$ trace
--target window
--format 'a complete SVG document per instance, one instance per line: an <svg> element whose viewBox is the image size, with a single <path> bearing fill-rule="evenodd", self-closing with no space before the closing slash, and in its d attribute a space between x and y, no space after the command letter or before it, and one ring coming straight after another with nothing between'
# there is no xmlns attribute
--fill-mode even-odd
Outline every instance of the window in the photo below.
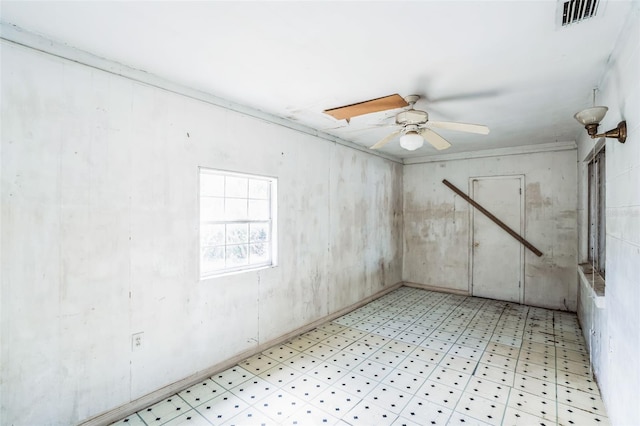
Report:
<svg viewBox="0 0 640 426"><path fill-rule="evenodd" d="M200 279L228 273L255 269L270 266L276 266L276 217L277 179L201 168L200 175Z"/></svg>
<svg viewBox="0 0 640 426"><path fill-rule="evenodd" d="M604 146L594 155L589 156L588 171L588 255L589 263L593 265L595 270L604 278L605 274L605 242L606 238L605 217L605 184L606 170L605 151Z"/></svg>

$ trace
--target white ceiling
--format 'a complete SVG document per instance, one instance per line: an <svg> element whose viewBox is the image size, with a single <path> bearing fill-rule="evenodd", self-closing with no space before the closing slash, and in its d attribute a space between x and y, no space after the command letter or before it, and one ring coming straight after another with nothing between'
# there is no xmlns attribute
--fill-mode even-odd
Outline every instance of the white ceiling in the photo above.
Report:
<svg viewBox="0 0 640 426"><path fill-rule="evenodd" d="M627 1L602 0L596 17L563 29L558 23L557 1L412 1L221 2L209 1L184 2L54 1L38 2L2 1L0 13L2 21L91 53L228 100L286 118L369 147L394 128L361 129L384 122L392 123L392 111L356 117L349 123L336 120L321 112L325 109L397 93L403 96L416 93L424 97L415 107L428 111L431 119L486 124L492 131L486 136L438 130L454 146L440 153L428 145L411 153L400 148L396 139L381 151L403 158L575 140L581 129L572 117L576 111L591 105L592 89L598 84L632 3Z"/></svg>

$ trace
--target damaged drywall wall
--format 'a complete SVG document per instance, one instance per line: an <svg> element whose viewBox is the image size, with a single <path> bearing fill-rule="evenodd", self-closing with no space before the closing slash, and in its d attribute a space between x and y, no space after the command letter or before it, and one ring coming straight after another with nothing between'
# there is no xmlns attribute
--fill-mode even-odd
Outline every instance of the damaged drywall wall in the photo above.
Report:
<svg viewBox="0 0 640 426"><path fill-rule="evenodd" d="M2 424L73 424L126 403L223 362L343 308L401 280L401 221L402 177L400 164L200 101L2 41L2 208L1 212L2 328ZM277 267L199 281L199 245L198 166L278 177L279 263ZM140 345L132 346L132 335L140 336Z"/></svg>
<svg viewBox="0 0 640 426"><path fill-rule="evenodd" d="M575 148L563 151L545 152L406 165L404 169L404 233L403 280L456 292L471 292L470 263L471 206L441 182L445 178L468 194L470 178L518 175L524 175L525 187L523 191L525 208L524 237L545 254L539 257L527 250L524 256L524 304L575 311L577 298L575 277L576 253L576 173L574 169L576 158ZM500 211L492 211L489 204L485 208L500 218Z"/></svg>

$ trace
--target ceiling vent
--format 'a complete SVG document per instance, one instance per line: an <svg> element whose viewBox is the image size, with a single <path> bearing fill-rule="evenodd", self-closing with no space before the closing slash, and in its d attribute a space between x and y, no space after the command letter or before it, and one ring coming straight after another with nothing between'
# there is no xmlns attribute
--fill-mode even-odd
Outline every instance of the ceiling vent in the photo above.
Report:
<svg viewBox="0 0 640 426"><path fill-rule="evenodd" d="M558 4L562 27L577 23L595 16L599 6L600 0L560 0Z"/></svg>

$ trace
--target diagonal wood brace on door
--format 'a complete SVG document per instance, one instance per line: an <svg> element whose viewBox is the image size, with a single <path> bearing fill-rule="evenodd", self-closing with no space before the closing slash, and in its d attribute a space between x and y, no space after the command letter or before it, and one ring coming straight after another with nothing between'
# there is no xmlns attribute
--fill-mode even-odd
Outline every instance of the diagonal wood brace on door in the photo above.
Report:
<svg viewBox="0 0 640 426"><path fill-rule="evenodd" d="M442 182L448 187L463 198L465 200L504 230L539 257L544 254L517 233L496 217L468 196L454 185L445 179Z"/></svg>

